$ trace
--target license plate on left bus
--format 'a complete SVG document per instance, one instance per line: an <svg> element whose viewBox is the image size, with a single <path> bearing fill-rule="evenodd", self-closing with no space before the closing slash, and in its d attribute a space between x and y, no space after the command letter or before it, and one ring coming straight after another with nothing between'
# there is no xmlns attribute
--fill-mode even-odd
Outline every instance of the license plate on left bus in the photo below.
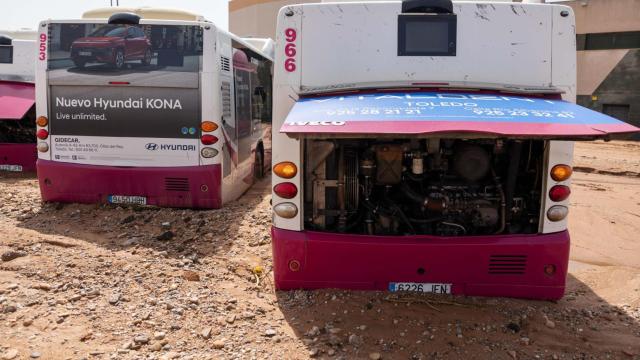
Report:
<svg viewBox="0 0 640 360"><path fill-rule="evenodd" d="M20 165L0 165L0 170L5 171L18 172L22 172L23 170L22 166Z"/></svg>
<svg viewBox="0 0 640 360"><path fill-rule="evenodd" d="M402 291L415 292L427 293L446 294L450 294L451 290L452 284L435 283L419 283L399 282L397 283L389 283L389 291L394 292Z"/></svg>
<svg viewBox="0 0 640 360"><path fill-rule="evenodd" d="M146 205L147 201L146 197L140 196L131 196L116 195L112 195L108 196L108 203L119 204L129 204Z"/></svg>
<svg viewBox="0 0 640 360"><path fill-rule="evenodd" d="M93 54L89 51L79 51L79 53L77 53L81 56L90 56Z"/></svg>

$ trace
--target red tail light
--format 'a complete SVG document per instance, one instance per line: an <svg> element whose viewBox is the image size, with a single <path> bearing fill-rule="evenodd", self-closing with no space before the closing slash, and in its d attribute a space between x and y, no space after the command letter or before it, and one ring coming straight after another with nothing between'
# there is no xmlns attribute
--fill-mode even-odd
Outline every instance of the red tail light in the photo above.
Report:
<svg viewBox="0 0 640 360"><path fill-rule="evenodd" d="M280 197L286 199L290 199L294 198L297 194L298 190L296 186L293 183L287 182L283 183L281 183L274 186L274 192Z"/></svg>
<svg viewBox="0 0 640 360"><path fill-rule="evenodd" d="M49 134L47 130L43 129L41 129L37 131L36 135L38 139L43 140L47 139Z"/></svg>
<svg viewBox="0 0 640 360"><path fill-rule="evenodd" d="M215 144L218 140L218 138L216 136L207 134L201 136L201 140L202 144L206 145L210 145Z"/></svg>
<svg viewBox="0 0 640 360"><path fill-rule="evenodd" d="M564 185L556 185L551 188L549 192L549 196L552 201L557 202L563 201L567 199L571 193L571 191L569 187Z"/></svg>

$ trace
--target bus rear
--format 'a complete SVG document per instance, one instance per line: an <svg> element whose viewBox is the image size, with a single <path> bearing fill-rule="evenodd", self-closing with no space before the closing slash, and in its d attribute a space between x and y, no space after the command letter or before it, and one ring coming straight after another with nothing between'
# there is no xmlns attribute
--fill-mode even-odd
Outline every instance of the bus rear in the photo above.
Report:
<svg viewBox="0 0 640 360"><path fill-rule="evenodd" d="M233 80L234 63L230 35L195 15L152 11L142 8L140 12L157 17L166 15L168 19L144 19L130 13L115 13L107 19L43 22L40 27L41 51L38 66L37 108L39 125L37 131L39 155L38 172L42 197L46 201L94 203L98 202L140 204L177 207L217 208L230 199L222 193L236 193L225 189L241 189L240 193L252 184L253 158L249 156L259 142L250 113L246 120L248 124L243 134L226 139L224 126L229 125L233 131L237 131L236 115L232 107L234 86L223 87L227 75ZM240 163L226 164L224 154L234 148L234 154L243 151ZM257 73L253 64L244 71ZM185 21L184 17L195 16L193 21ZM247 53L256 53L256 49L245 49ZM242 146L238 147L239 140L246 140ZM251 102L244 104L250 111ZM223 163L229 166L223 172ZM221 61L223 54L227 61Z"/></svg>
<svg viewBox="0 0 640 360"><path fill-rule="evenodd" d="M408 0L393 2L310 4L282 8L278 18L275 83L273 187L274 225L272 231L276 288L283 289L310 288L341 288L557 299L563 296L569 256L568 211L574 140L601 138L610 134L638 131L632 126L573 104L575 97L575 35L572 9L555 5Z"/></svg>
<svg viewBox="0 0 640 360"><path fill-rule="evenodd" d="M17 172L26 172L35 171L36 160L35 129L35 96L34 77L35 55L35 33L27 32L8 32L4 35L0 30L0 171Z"/></svg>

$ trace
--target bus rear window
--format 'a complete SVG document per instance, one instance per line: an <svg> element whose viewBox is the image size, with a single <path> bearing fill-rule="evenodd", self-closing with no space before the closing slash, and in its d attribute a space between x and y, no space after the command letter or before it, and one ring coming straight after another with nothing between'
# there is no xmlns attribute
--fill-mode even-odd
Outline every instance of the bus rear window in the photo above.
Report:
<svg viewBox="0 0 640 360"><path fill-rule="evenodd" d="M201 26L167 25L136 25L80 23L50 24L49 56L48 60L49 80L51 84L73 83L81 85L104 84L104 80L118 77L118 81L128 81L142 85L152 85L147 82L162 78L164 86L185 87L193 87L198 85L193 83L196 77L170 76L166 78L167 73L188 73L197 74L201 67L202 50L203 44Z"/></svg>
<svg viewBox="0 0 640 360"><path fill-rule="evenodd" d="M13 63L13 46L9 45L9 46L4 45L0 45L0 63L5 64L9 64Z"/></svg>

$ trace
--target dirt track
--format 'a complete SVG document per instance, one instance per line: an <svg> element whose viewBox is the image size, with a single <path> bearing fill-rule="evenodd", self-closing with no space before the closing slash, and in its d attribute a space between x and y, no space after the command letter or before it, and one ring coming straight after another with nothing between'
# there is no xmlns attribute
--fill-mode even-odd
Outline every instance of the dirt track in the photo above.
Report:
<svg viewBox="0 0 640 360"><path fill-rule="evenodd" d="M37 183L33 178L0 175L0 254L12 254L17 258L0 262L0 358L86 359L191 359L216 358L258 359L351 358L416 359L444 358L527 359L580 359L587 358L640 359L640 184L640 144L619 142L577 144L570 227L572 234L572 258L567 295L557 303L507 299L391 296L387 293L330 291L274 293L271 278L269 180L260 183L239 201L221 211L141 210L105 206L40 204ZM176 234L172 240L157 240L157 236L169 230ZM260 265L262 273L253 272Z"/></svg>

